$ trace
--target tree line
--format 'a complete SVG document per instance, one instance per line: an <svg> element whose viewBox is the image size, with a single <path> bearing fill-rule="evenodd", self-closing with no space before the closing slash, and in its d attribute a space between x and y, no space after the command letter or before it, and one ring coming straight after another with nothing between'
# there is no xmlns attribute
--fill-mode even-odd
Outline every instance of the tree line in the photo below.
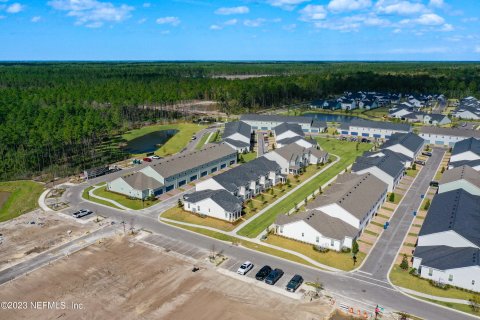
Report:
<svg viewBox="0 0 480 320"><path fill-rule="evenodd" d="M127 157L118 147L120 134L147 121L162 121L184 117L181 113L166 112L161 109L146 109L142 106L160 106L193 99L217 101L224 112L231 114L243 113L321 98L331 97L347 91L370 90L409 93L443 93L450 97L459 97L479 94L480 65L473 63L381 63L272 62L267 63L166 62L159 63L0 63L0 180L27 178L41 174L69 175L90 167L104 164ZM260 74L270 76L228 81L221 75Z"/></svg>

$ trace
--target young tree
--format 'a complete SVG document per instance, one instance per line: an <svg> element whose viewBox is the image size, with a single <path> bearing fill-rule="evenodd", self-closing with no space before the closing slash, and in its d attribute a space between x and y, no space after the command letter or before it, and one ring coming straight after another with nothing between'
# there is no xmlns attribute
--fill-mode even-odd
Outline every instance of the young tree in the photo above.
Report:
<svg viewBox="0 0 480 320"><path fill-rule="evenodd" d="M431 202L430 204L430 199L426 199L424 206L424 210L428 210L430 206Z"/></svg>
<svg viewBox="0 0 480 320"><path fill-rule="evenodd" d="M389 202L392 202L392 204L395 200L395 193L391 192L393 193L390 193L389 198Z"/></svg>
<svg viewBox="0 0 480 320"><path fill-rule="evenodd" d="M412 168L412 170L416 170L416 163L413 163Z"/></svg>
<svg viewBox="0 0 480 320"><path fill-rule="evenodd" d="M352 252L355 256L359 251L359 246L357 240L354 240L352 243Z"/></svg>
<svg viewBox="0 0 480 320"><path fill-rule="evenodd" d="M442 167L441 170L442 175L445 171L445 167Z"/></svg>
<svg viewBox="0 0 480 320"><path fill-rule="evenodd" d="M477 294L473 295L471 299L469 299L470 305L471 308L473 312L478 313L480 310L480 298Z"/></svg>
<svg viewBox="0 0 480 320"><path fill-rule="evenodd" d="M177 204L179 208L182 208L183 207L183 203L181 199L179 197Z"/></svg>
<svg viewBox="0 0 480 320"><path fill-rule="evenodd" d="M401 262L400 267L403 270L408 270L409 267L408 258L406 254L404 254Z"/></svg>

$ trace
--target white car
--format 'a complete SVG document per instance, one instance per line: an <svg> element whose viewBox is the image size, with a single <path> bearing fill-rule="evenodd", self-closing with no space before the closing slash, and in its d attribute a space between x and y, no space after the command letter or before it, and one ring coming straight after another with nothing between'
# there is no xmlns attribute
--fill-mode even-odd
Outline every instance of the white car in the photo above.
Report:
<svg viewBox="0 0 480 320"><path fill-rule="evenodd" d="M241 265L237 271L238 274L244 275L253 268L253 264L249 261L246 261Z"/></svg>
<svg viewBox="0 0 480 320"><path fill-rule="evenodd" d="M160 156L156 155L154 155L149 158L153 159L160 159Z"/></svg>

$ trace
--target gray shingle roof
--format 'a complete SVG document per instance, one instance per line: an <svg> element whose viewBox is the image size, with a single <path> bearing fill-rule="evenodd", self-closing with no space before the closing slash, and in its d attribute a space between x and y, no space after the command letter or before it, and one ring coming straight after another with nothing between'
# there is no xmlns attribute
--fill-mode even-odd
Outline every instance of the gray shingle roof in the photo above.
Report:
<svg viewBox="0 0 480 320"><path fill-rule="evenodd" d="M122 179L131 187L136 190L145 190L149 189L152 190L157 189L163 186L163 184L155 179L144 174L145 173L139 172L134 172L136 173L131 173L120 178Z"/></svg>
<svg viewBox="0 0 480 320"><path fill-rule="evenodd" d="M228 122L225 124L225 128L224 132L222 136L223 138L227 138L232 135L236 133L238 133L250 139L251 135L251 130L252 132L251 126L244 122L240 121L237 121L233 122Z"/></svg>
<svg viewBox="0 0 480 320"><path fill-rule="evenodd" d="M419 151L423 147L425 140L416 134L412 133L395 133L380 147L383 149L399 144L411 151L415 153Z"/></svg>
<svg viewBox="0 0 480 320"><path fill-rule="evenodd" d="M345 122L340 125L341 129L349 130L350 126L378 129L397 131L409 132L411 130L411 126L407 124L394 123L390 122L378 121L373 121L362 119L354 119L349 122Z"/></svg>
<svg viewBox="0 0 480 320"><path fill-rule="evenodd" d="M470 151L478 155L480 155L480 140L473 138L469 138L455 143L454 147L452 151L452 155L455 155Z"/></svg>
<svg viewBox="0 0 480 320"><path fill-rule="evenodd" d="M286 123L286 122L277 126L273 129L275 133L276 137L277 136L288 131L290 131L300 136L304 136L304 133L300 125L295 123Z"/></svg>
<svg viewBox="0 0 480 320"><path fill-rule="evenodd" d="M425 134L430 134L448 136L467 137L465 138L472 137L480 138L480 130L465 129L457 128L446 128L431 126L426 126L420 128L419 132Z"/></svg>
<svg viewBox="0 0 480 320"><path fill-rule="evenodd" d="M301 158L305 153L308 153L307 149L295 143L293 143L284 146L275 150L270 151L276 153L288 161L290 161L299 157Z"/></svg>
<svg viewBox="0 0 480 320"><path fill-rule="evenodd" d="M326 190L322 195L317 197L314 201L307 205L307 209L315 209L334 203L336 203L350 213L359 219L363 219L368 212L372 209L374 205L378 202L380 195L387 191L387 184L382 181L370 173L359 175L352 173L346 173L339 176L329 189Z"/></svg>
<svg viewBox="0 0 480 320"><path fill-rule="evenodd" d="M226 171L211 178L221 185L227 190L231 192L235 192L239 187L244 186L251 181L256 180L261 176L266 176L269 172L281 170L280 166L274 161L269 160L264 157L260 157L251 161Z"/></svg>
<svg viewBox="0 0 480 320"><path fill-rule="evenodd" d="M287 145L295 142L299 140L305 140L304 137L300 136L296 136L292 137L279 140L275 141L283 145Z"/></svg>
<svg viewBox="0 0 480 320"><path fill-rule="evenodd" d="M465 160L454 162L450 162L452 163L448 164L454 168L464 166L462 165L467 165L473 168L473 167L480 166L480 159L476 160Z"/></svg>
<svg viewBox="0 0 480 320"><path fill-rule="evenodd" d="M367 151L366 153L365 151L363 155L367 157L383 157L383 155L388 155L392 157L396 157L398 159L404 164L412 159L403 154L394 152L388 149L383 149L383 150L373 152Z"/></svg>
<svg viewBox="0 0 480 320"><path fill-rule="evenodd" d="M241 115L240 120L243 121L252 121L275 122L298 123L308 124L311 124L312 120L312 118L300 116L291 116L271 115L267 115L247 114L243 114L245 115Z"/></svg>
<svg viewBox="0 0 480 320"><path fill-rule="evenodd" d="M230 193L224 190L203 190L184 195L184 200L188 202L195 203L208 198L212 199L216 203L228 212L236 212L242 209L242 200L234 196Z"/></svg>
<svg viewBox="0 0 480 320"><path fill-rule="evenodd" d="M250 143L247 143L243 141L242 141L228 138L223 140L224 142L233 145L235 147L249 147L250 145Z"/></svg>
<svg viewBox="0 0 480 320"><path fill-rule="evenodd" d="M352 172L356 172L364 170L375 166L392 177L395 178L401 175L404 170L404 164L399 158L389 153L382 157L372 157L364 156L358 157L352 167Z"/></svg>
<svg viewBox="0 0 480 320"><path fill-rule="evenodd" d="M162 177L166 178L183 172L202 165L210 163L224 157L235 155L236 157L236 150L224 143L218 144L210 144L199 150L182 153L162 159L157 163L150 165L150 167L160 174Z"/></svg>
<svg viewBox="0 0 480 320"><path fill-rule="evenodd" d="M420 231L420 236L453 230L460 235L480 247L480 196L475 196L470 194L462 189L455 190L439 194L435 196L428 211L426 218Z"/></svg>
<svg viewBox="0 0 480 320"><path fill-rule="evenodd" d="M327 123L324 121L319 120L315 118L314 118L311 124L311 127L314 128L323 129L327 128Z"/></svg>
<svg viewBox="0 0 480 320"><path fill-rule="evenodd" d="M463 179L471 183L480 189L480 173L469 166L465 165L460 167L455 168L445 171L440 181L440 184L443 184L456 181Z"/></svg>
<svg viewBox="0 0 480 320"><path fill-rule="evenodd" d="M473 266L480 266L480 249L469 247L458 248L445 246L422 246L415 249L414 256L422 259L421 265L441 270L446 270L459 268Z"/></svg>
<svg viewBox="0 0 480 320"><path fill-rule="evenodd" d="M315 210L311 210L292 215L279 215L276 220L276 225L283 225L288 224L302 220L324 236L332 239L343 240L347 236L353 238L358 234L358 230L340 219L330 216L321 211Z"/></svg>

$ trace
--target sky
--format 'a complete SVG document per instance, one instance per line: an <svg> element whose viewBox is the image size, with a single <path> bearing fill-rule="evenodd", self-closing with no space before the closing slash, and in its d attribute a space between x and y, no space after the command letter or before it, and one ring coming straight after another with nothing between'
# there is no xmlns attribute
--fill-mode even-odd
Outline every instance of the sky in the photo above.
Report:
<svg viewBox="0 0 480 320"><path fill-rule="evenodd" d="M438 61L448 60L463 61L480 61L480 0L224 0L114 0L0 0L0 61L35 60L307 60L311 61L340 60L381 60Z"/></svg>

